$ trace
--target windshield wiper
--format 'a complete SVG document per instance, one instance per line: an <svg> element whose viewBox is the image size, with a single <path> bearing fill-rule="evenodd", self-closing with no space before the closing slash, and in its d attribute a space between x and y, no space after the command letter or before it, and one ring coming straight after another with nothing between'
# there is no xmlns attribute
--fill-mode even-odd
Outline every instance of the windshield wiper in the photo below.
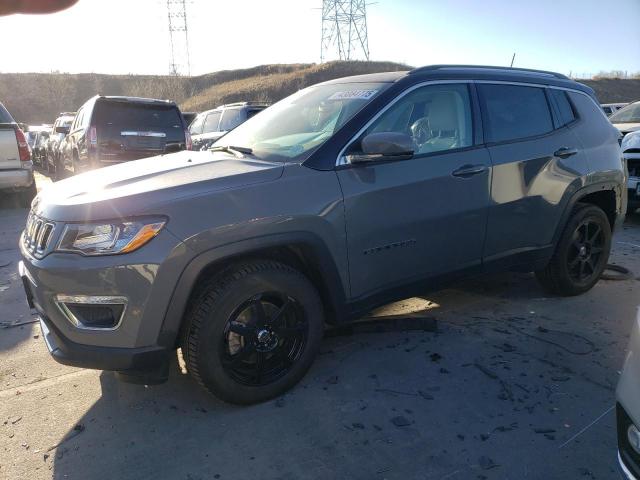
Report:
<svg viewBox="0 0 640 480"><path fill-rule="evenodd" d="M251 155L254 151L250 148L246 147L232 146L229 145L225 146L215 146L209 149L210 152L222 151L230 153L239 158L241 158L245 155Z"/></svg>

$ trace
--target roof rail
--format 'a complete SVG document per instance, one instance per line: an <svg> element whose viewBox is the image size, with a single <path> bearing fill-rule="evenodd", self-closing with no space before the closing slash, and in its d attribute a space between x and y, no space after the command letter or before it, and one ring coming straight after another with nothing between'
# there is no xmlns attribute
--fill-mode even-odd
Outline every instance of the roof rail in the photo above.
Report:
<svg viewBox="0 0 640 480"><path fill-rule="evenodd" d="M76 112L61 112L60 111L59 116L75 116L76 114Z"/></svg>
<svg viewBox="0 0 640 480"><path fill-rule="evenodd" d="M543 75L565 80L569 80L568 76L558 73L549 71L523 68L498 66L472 65L441 64L439 65L432 65L416 68L410 71L409 74L413 74L439 70L454 69L465 69L488 70L495 70L508 72L512 71L524 73L529 73Z"/></svg>

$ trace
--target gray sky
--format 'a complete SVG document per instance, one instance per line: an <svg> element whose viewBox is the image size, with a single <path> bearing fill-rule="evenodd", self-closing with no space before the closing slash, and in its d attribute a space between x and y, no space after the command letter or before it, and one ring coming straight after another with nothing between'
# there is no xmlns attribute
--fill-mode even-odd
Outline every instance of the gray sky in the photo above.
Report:
<svg viewBox="0 0 640 480"><path fill-rule="evenodd" d="M404 62L415 66L436 63L509 64L513 51L517 52L515 66L548 69L576 75L597 73L602 70L640 71L640 0L379 0L368 7L370 59ZM19 48L3 48L0 54L0 72L48 71L118 73L167 73L169 68L169 43L166 8L163 0L80 0L76 6L57 14L42 16L14 15L0 18L0 32L15 40ZM188 0L192 74L272 63L319 62L322 0Z"/></svg>

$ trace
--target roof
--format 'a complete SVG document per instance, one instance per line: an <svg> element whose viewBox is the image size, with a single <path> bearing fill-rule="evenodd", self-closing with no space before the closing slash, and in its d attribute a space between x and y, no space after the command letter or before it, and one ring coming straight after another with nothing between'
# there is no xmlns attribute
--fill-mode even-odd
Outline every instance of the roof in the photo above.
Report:
<svg viewBox="0 0 640 480"><path fill-rule="evenodd" d="M169 105L175 105L175 102L168 100L157 99L137 97L127 96L111 96L99 95L94 98L99 99L104 99L108 100L121 102L142 103L148 104Z"/></svg>
<svg viewBox="0 0 640 480"><path fill-rule="evenodd" d="M390 72L361 75L336 79L324 83L327 84L352 83L390 83L402 81L457 80L480 80L509 81L523 83L531 83L565 87L580 90L590 95L594 96L594 91L589 87L574 81L562 74L554 72L540 70L494 66L470 65L431 65L414 69L410 71Z"/></svg>

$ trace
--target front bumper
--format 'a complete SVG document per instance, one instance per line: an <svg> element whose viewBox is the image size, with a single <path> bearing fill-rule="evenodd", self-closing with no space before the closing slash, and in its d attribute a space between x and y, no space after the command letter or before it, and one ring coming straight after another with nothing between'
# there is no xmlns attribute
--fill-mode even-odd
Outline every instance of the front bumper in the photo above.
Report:
<svg viewBox="0 0 640 480"><path fill-rule="evenodd" d="M19 265L19 272L24 284L29 305L39 314L44 338L51 355L60 363L82 367L124 372L134 375L141 371L148 372L158 369L165 372L171 352L175 349L175 335L163 334L162 326L172 292L184 267L179 255L173 255L176 248L182 251L181 242L165 230L143 248L125 255L90 257L67 253L50 253L42 258L36 258L25 248L24 241L19 241L23 260ZM67 312L57 302L61 295L122 297L128 300L120 323L112 328L97 328L89 329L71 321Z"/></svg>
<svg viewBox="0 0 640 480"><path fill-rule="evenodd" d="M86 368L136 373L157 370L163 370L169 360L170 352L167 348L160 347L128 348L104 347L78 344L71 341L62 334L51 321L41 315L40 322L42 334L49 352L54 359L61 364Z"/></svg>
<svg viewBox="0 0 640 480"><path fill-rule="evenodd" d="M616 406L616 417L618 448L618 458L619 468L623 478L629 480L640 480L640 455L631 445L627 437L627 429L633 424L633 420L629 416L622 405L619 402Z"/></svg>
<svg viewBox="0 0 640 480"><path fill-rule="evenodd" d="M633 474L626 466L621 457L620 453L618 451L618 464L621 475L624 480L638 480Z"/></svg>
<svg viewBox="0 0 640 480"><path fill-rule="evenodd" d="M19 190L29 188L34 182L33 168L18 168L16 169L0 170L0 190Z"/></svg>

